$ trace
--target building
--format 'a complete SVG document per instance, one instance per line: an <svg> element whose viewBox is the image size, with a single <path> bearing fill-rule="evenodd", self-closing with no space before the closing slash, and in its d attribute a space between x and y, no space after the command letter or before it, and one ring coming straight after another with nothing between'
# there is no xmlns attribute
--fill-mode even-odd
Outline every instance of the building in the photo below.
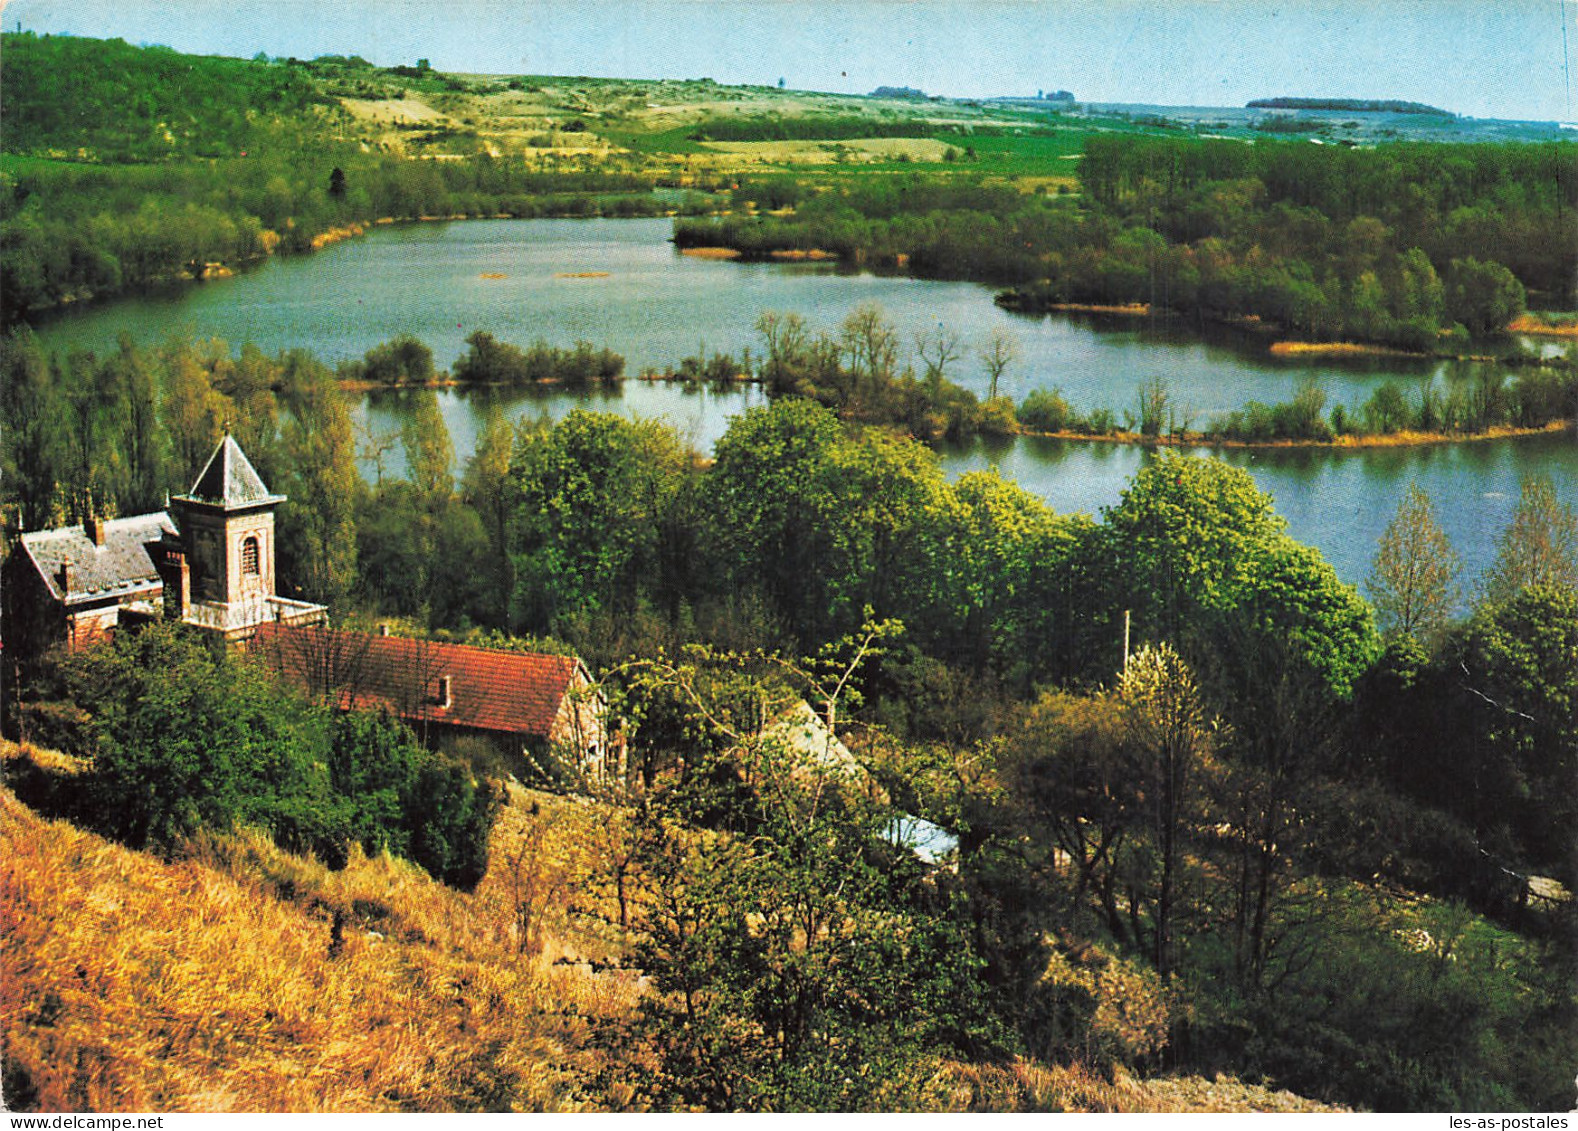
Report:
<svg viewBox="0 0 1578 1131"><path fill-rule="evenodd" d="M211 632L215 640L253 652L302 689L345 709L387 709L413 727L432 748L454 747L459 739L482 739L502 756L501 764L515 772L568 771L596 776L623 771L618 742L611 761L606 704L581 660L330 629L324 607L276 595L276 510L286 497L270 492L232 436L224 436L188 492L170 499L168 511L22 534L4 575L6 655L14 662L28 662L56 645L75 650L110 639L118 628L166 617Z"/></svg>
<svg viewBox="0 0 1578 1131"><path fill-rule="evenodd" d="M599 780L606 775L622 775L621 744L611 740L606 703L582 661L574 657L526 653L313 626L293 627L282 622L260 625L248 650L304 691L345 710L386 709L409 724L428 747L456 749L458 739L481 740L501 756L500 766L525 776L557 778L569 770Z"/></svg>
<svg viewBox="0 0 1578 1131"><path fill-rule="evenodd" d="M326 620L325 607L280 597L275 592L275 511L286 497L269 492L235 440L227 435L221 441L188 492L171 500L169 510L119 519L91 519L82 525L23 533L5 568L5 643L16 659L27 660L59 644L74 650L109 639L119 626L168 616L204 628L228 642L246 640L262 623L309 624Z"/></svg>

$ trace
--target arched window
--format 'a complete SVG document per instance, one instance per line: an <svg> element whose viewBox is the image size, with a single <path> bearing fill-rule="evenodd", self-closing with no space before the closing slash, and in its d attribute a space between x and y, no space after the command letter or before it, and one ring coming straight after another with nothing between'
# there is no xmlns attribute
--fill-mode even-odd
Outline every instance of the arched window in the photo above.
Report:
<svg viewBox="0 0 1578 1131"><path fill-rule="evenodd" d="M245 538L242 545L241 562L243 575L255 576L260 574L260 558L259 541L256 536Z"/></svg>

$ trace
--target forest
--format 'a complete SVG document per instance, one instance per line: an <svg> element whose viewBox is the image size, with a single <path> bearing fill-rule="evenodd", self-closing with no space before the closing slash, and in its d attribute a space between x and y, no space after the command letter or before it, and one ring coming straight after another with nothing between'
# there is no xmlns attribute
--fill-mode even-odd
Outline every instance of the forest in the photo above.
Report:
<svg viewBox="0 0 1578 1131"><path fill-rule="evenodd" d="M1203 319L1259 319L1315 341L1345 338L1433 353L1447 331L1479 336L1500 332L1530 301L1569 308L1577 269L1578 145L1434 145L1399 143L1369 150L1268 141L1251 146L1232 141L1092 134L1084 140L1078 194L1024 195L1007 186L943 184L919 175L844 185L797 204L792 215L677 220L675 239L682 246L728 246L757 256L775 250L821 248L854 262L907 266L918 274L1012 284L999 301L1013 310L1036 311L1058 304L1147 304Z"/></svg>
<svg viewBox="0 0 1578 1131"><path fill-rule="evenodd" d="M626 862L685 904L631 904L632 961L655 973L661 991L639 1014L644 1040L665 1051L646 1104L773 1110L914 1103L927 1065L940 1055L988 1065L1016 1057L1269 1078L1315 1098L1383 1109L1547 1107L1565 1100L1574 1029L1571 805L1578 671L1578 517L1531 479L1487 577L1461 579L1424 496L1411 496L1378 549L1366 599L1296 541L1247 474L1211 460L1161 454L1098 519L1061 515L991 471L947 481L927 447L792 395L740 415L705 462L667 426L578 410L558 423L493 417L460 476L431 390L414 390L403 478L357 474L358 439L334 374L310 356L206 343L50 359L24 336L6 345L4 395L7 503L33 527L95 510L135 514L186 482L228 421L268 484L290 497L279 513L280 574L295 595L330 603L337 619L394 618L410 632L577 652L599 671L626 721L631 775L618 796L648 798ZM403 740L281 706L249 680L210 670L155 635L59 671L36 672L35 699L76 704L29 718L100 763L116 808L78 817L132 843L202 825L262 824L289 846L359 839L416 854L423 824L401 814L406 785L362 786L358 759ZM148 741L137 686L177 668L205 689L169 705L163 733L201 733L222 717L251 743L291 720L305 793L252 791L241 754L221 796L189 806L126 788L114 767L139 776L189 747ZM797 696L825 706L882 788L882 800L788 776L771 744L740 745L763 704ZM957 871L936 875L897 860L885 833L901 810L956 834ZM798 916L850 927L808 947L795 943ZM456 830L487 803L457 794ZM836 869L851 879L833 893L813 881ZM465 878L464 853L435 871Z"/></svg>

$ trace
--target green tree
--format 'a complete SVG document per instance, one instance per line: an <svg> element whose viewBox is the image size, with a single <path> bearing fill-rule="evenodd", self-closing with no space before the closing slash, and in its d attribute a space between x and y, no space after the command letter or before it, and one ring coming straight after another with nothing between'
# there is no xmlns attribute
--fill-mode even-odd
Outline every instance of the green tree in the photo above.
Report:
<svg viewBox="0 0 1578 1131"><path fill-rule="evenodd" d="M30 330L24 329L0 342L0 441L0 486L17 504L22 529L41 529L55 522L61 457L62 407L47 356Z"/></svg>
<svg viewBox="0 0 1578 1131"><path fill-rule="evenodd" d="M1065 610L1054 586L1061 562L1068 556L1075 537L1071 523L1061 520L1040 500L993 472L972 472L960 478L929 506L922 520L921 538L927 549L915 580L915 595L904 607L912 632L940 656L960 660L978 672L991 668L1023 685L1040 669L1047 649L1066 626Z"/></svg>
<svg viewBox="0 0 1578 1131"><path fill-rule="evenodd" d="M1178 894L1181 885L1184 849L1200 808L1204 765L1211 756L1211 722L1192 672L1174 650L1165 643L1136 653L1124 670L1117 690L1125 708L1125 725L1156 852L1155 877L1147 877L1154 890L1154 910L1150 957L1163 978L1173 969Z"/></svg>
<svg viewBox="0 0 1578 1131"><path fill-rule="evenodd" d="M509 551L509 525L512 503L511 471L514 431L498 404L490 404L474 453L467 463L461 486L461 497L477 513L487 540L485 575L489 580L484 601L483 621L499 628L507 627L510 596L514 588L513 566Z"/></svg>
<svg viewBox="0 0 1578 1131"><path fill-rule="evenodd" d="M644 1099L661 1108L752 1111L880 1110L928 1104L929 1082L943 1056L982 1055L1004 1041L957 898L946 885L930 885L916 859L892 842L893 809L862 786L859 769L820 761L760 722L795 694L762 678L742 658L696 651L682 663L651 665L642 687L677 691L695 727L714 734L715 757L695 752L683 780L656 794L635 831L642 890L635 902L636 959L654 982L632 1023L636 1039L649 1046L656 1067L638 1085ZM829 670L828 715L872 640Z"/></svg>
<svg viewBox="0 0 1578 1131"><path fill-rule="evenodd" d="M454 449L434 391L422 390L414 395L410 412L403 419L401 433L410 479L423 499L435 510L447 503L454 494L453 473Z"/></svg>
<svg viewBox="0 0 1578 1131"><path fill-rule="evenodd" d="M1519 500L1511 522L1501 537L1497 558L1482 582L1485 598L1493 603L1503 601L1532 586L1578 589L1578 514L1558 499L1552 481L1546 476L1532 476L1523 479Z"/></svg>
<svg viewBox="0 0 1578 1131"><path fill-rule="evenodd" d="M1472 257L1452 260L1445 281L1445 299L1448 316L1461 323L1473 334L1499 333L1526 308L1525 286L1504 266L1492 261L1483 262Z"/></svg>
<svg viewBox="0 0 1578 1131"><path fill-rule="evenodd" d="M321 364L297 350L286 355L282 379L285 385L288 416L282 432L281 461L287 472L280 483L269 485L289 497L279 512L279 577L305 599L324 602L337 611L346 605L357 582L355 513L360 494L365 488L356 468L355 434L346 403L332 376Z"/></svg>
<svg viewBox="0 0 1578 1131"><path fill-rule="evenodd" d="M168 347L162 357L164 396L161 418L171 446L172 473L183 490L193 482L220 439L231 414L229 401L213 387L211 370L205 367L192 344Z"/></svg>
<svg viewBox="0 0 1578 1131"><path fill-rule="evenodd" d="M1163 453L1139 472L1116 506L1104 511L1103 539L1116 592L1111 595L1117 609L1131 608L1142 639L1177 639L1194 610L1230 607L1258 548L1283 531L1285 523L1273 512L1270 497L1259 490L1248 473L1218 461Z"/></svg>
<svg viewBox="0 0 1578 1131"><path fill-rule="evenodd" d="M509 470L516 489L511 552L516 576L514 621L540 631L569 617L634 609L639 595L652 584L661 531L691 463L690 455L667 426L576 410L547 432L521 436Z"/></svg>
<svg viewBox="0 0 1578 1131"><path fill-rule="evenodd" d="M93 769L87 793L91 824L130 844L169 846L203 827L223 830L244 824L261 826L279 837L286 847L302 850L332 845L345 834L345 812L333 796L323 762L320 718L278 688L255 667L217 655L196 634L178 625L157 625L137 634L119 634L113 646L74 654L64 673L72 701L90 713Z"/></svg>
<svg viewBox="0 0 1578 1131"><path fill-rule="evenodd" d="M1416 484L1411 484L1381 539L1366 585L1385 631L1430 640L1445 628L1458 595L1457 578L1461 568L1460 559L1437 523L1430 497Z"/></svg>
<svg viewBox="0 0 1578 1131"><path fill-rule="evenodd" d="M1503 602L1480 606L1447 657L1469 714L1466 725L1454 736L1457 793L1473 806L1477 830L1495 847L1508 832L1516 848L1537 866L1553 868L1568 886L1578 881L1578 848L1573 835L1578 826L1578 795L1571 787L1578 770L1578 589L1531 584Z"/></svg>

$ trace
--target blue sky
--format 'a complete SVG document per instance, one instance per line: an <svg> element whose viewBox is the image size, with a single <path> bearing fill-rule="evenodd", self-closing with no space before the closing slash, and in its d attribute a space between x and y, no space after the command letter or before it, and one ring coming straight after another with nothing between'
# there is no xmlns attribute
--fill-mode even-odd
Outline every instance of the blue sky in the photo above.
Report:
<svg viewBox="0 0 1578 1131"><path fill-rule="evenodd" d="M777 83L800 89L862 93L885 83L964 97L1069 89L1083 100L1238 106L1251 98L1276 95L1400 98L1425 102L1472 116L1574 121L1567 67L1578 48L1578 0L1171 0L493 0L13 0L4 7L5 26L166 44L179 50L244 56L358 54L385 66L426 57L440 70L637 77L712 78L724 83Z"/></svg>

